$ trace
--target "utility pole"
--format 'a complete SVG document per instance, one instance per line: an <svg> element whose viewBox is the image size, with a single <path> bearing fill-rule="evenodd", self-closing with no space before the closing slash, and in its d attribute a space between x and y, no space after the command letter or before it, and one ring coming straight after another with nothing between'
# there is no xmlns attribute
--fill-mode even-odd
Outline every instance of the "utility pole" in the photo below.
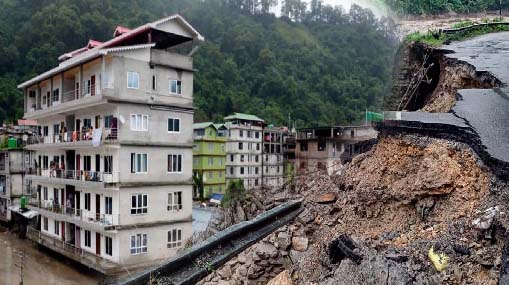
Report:
<svg viewBox="0 0 509 285"><path fill-rule="evenodd" d="M502 0L499 1L500 15L500 20L502 23Z"/></svg>
<svg viewBox="0 0 509 285"><path fill-rule="evenodd" d="M19 263L15 264L16 267L20 268L20 283L18 284L23 285L24 283L24 266L25 252L23 251L18 251L14 250L14 251L18 256L20 258Z"/></svg>

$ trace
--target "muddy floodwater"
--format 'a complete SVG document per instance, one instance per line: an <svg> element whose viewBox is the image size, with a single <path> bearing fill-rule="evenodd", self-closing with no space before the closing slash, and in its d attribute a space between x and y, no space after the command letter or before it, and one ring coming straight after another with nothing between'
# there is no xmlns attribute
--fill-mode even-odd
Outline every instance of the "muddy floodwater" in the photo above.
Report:
<svg viewBox="0 0 509 285"><path fill-rule="evenodd" d="M64 260L63 258L53 258L47 253L39 250L28 240L20 240L15 235L5 232L0 232L0 285L16 285L20 284L20 271L16 264L18 264L20 259L16 251L25 251L24 281L24 285L58 285L62 284L81 285L96 285L102 278L98 274Z"/></svg>

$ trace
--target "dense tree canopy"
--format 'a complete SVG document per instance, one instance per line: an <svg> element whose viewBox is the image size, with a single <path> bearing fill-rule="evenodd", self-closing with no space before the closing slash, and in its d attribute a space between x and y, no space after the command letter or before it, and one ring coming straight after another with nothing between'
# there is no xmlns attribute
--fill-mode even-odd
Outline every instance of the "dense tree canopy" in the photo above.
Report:
<svg viewBox="0 0 509 285"><path fill-rule="evenodd" d="M390 85L392 58L396 43L392 34L390 21L376 19L370 11L354 5L350 11L325 5L320 1L285 0L281 2L282 18L277 18L271 13L278 0L130 0L126 1L104 0L0 0L0 121L17 118L21 115L22 100L16 84L56 65L59 54L84 46L88 39L109 40L115 25L133 27L173 13L180 13L205 36L206 41L195 56L195 90L196 120L222 120L223 116L235 111L253 113L276 125L288 122L288 115L297 120L297 126L348 123L362 119L364 109L378 109Z"/></svg>
<svg viewBox="0 0 509 285"><path fill-rule="evenodd" d="M469 13L490 10L497 10L501 7L505 9L509 8L509 0L432 0L384 0L389 7L399 14L412 14L416 15L429 14L440 14L452 11L460 13Z"/></svg>

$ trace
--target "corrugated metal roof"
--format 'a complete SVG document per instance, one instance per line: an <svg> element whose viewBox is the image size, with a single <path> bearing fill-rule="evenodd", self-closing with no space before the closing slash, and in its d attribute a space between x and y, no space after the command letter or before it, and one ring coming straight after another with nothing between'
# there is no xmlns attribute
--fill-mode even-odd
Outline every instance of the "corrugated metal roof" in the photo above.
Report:
<svg viewBox="0 0 509 285"><path fill-rule="evenodd" d="M193 129L202 129L206 128L210 126L214 126L215 127L213 123L211 122L203 122L201 123L197 123L193 124Z"/></svg>
<svg viewBox="0 0 509 285"><path fill-rule="evenodd" d="M264 120L260 118L255 115L242 113L237 113L237 112L232 115L228 116L223 119L228 120L234 120L236 119L250 121L255 121L264 122Z"/></svg>

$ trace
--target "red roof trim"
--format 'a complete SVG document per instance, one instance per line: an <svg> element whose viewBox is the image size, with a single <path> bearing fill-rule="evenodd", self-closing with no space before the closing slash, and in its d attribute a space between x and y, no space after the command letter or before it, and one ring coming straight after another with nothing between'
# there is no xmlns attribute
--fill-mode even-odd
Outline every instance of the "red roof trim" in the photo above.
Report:
<svg viewBox="0 0 509 285"><path fill-rule="evenodd" d="M117 37L121 35L130 31L131 31L131 29L120 26L117 26L114 32L113 37Z"/></svg>

